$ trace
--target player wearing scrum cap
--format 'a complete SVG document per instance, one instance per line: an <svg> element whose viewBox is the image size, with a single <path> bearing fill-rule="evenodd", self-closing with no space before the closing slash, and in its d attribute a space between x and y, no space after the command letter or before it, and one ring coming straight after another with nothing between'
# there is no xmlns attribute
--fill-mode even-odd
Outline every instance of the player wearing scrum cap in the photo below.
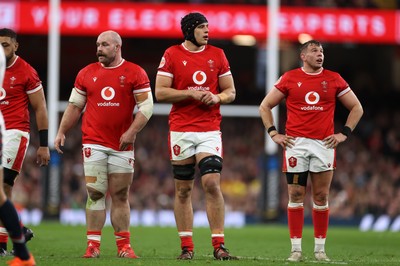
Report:
<svg viewBox="0 0 400 266"><path fill-rule="evenodd" d="M228 61L222 49L208 45L209 33L209 26L206 17L199 13L189 13L181 19L181 28L185 39L183 43L169 47L165 52L161 60L156 78L155 93L158 101L173 104L169 117L170 130L169 135L169 149L175 184L175 194L174 211L179 236L181 240L181 253L178 259L189 260L194 257L193 228L193 208L191 198L194 185L195 168L197 164L200 173L202 186L205 194L206 210L211 232L211 237L214 257L218 260L229 260L238 258L231 255L225 247L224 234L224 199L220 187L220 182L223 159L223 152L220 125L221 120L220 105L231 103L235 98L236 93L233 79Z"/></svg>

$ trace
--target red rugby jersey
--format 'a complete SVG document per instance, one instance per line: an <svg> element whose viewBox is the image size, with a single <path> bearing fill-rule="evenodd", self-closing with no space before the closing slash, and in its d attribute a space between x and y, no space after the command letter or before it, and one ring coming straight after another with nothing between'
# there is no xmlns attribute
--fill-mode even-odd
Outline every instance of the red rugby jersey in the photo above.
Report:
<svg viewBox="0 0 400 266"><path fill-rule="evenodd" d="M172 88L179 90L194 90L209 91L215 94L221 93L218 82L220 77L227 75L231 75L229 63L222 49L207 44L202 50L194 52L188 50L182 44L169 47L165 52L162 58L157 74L173 78ZM202 132L220 130L221 115L220 112L220 103L213 106L208 106L191 98L173 104L169 117L170 130L180 132Z"/></svg>
<svg viewBox="0 0 400 266"><path fill-rule="evenodd" d="M75 88L77 92L87 97L86 107L82 120L82 144L99 144L119 151L119 140L121 136L130 126L134 119L133 113L136 103L134 95L140 93L151 91L149 79L145 71L139 66L133 63L123 60L118 66L112 67L104 67L99 62L91 64L82 69L78 74L75 81ZM134 148L130 146L130 151Z"/></svg>
<svg viewBox="0 0 400 266"><path fill-rule="evenodd" d="M295 137L303 137L321 140L334 133L334 115L337 98L342 96L351 90L347 83L338 73L324 69L317 73L305 73L302 68L298 68L289 71L279 78L275 85L276 88L286 95L287 114L286 129L286 134Z"/></svg>
<svg viewBox="0 0 400 266"><path fill-rule="evenodd" d="M18 129L26 132L30 132L29 100L28 94L34 93L42 89L43 89L42 84L35 69L20 57L17 57L13 64L6 68L3 85L0 91L0 108L4 118L6 129Z"/></svg>

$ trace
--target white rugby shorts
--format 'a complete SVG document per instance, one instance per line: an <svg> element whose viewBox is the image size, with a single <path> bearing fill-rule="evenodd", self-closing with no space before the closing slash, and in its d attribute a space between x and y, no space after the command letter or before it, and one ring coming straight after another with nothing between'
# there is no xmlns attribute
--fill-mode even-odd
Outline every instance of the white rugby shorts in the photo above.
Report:
<svg viewBox="0 0 400 266"><path fill-rule="evenodd" d="M296 137L294 141L295 145L291 148L287 147L286 148L283 153L283 164L282 168L283 172L295 173L304 172L308 171L317 173L336 169L336 149L327 148L322 140L311 139L302 137Z"/></svg>
<svg viewBox="0 0 400 266"><path fill-rule="evenodd" d="M11 129L3 131L2 142L3 140L2 155L2 166L9 169L19 172L21 171L22 165L24 161L29 144L30 138L30 133L16 129Z"/></svg>
<svg viewBox="0 0 400 266"><path fill-rule="evenodd" d="M197 132L178 132L170 131L169 140L169 145L170 159L175 161L183 160L191 157L199 153L209 153L218 156L222 158L222 135L221 131Z"/></svg>
<svg viewBox="0 0 400 266"><path fill-rule="evenodd" d="M117 151L113 149L100 145L88 144L83 144L82 152L84 165L107 165L108 173L134 173L134 151Z"/></svg>

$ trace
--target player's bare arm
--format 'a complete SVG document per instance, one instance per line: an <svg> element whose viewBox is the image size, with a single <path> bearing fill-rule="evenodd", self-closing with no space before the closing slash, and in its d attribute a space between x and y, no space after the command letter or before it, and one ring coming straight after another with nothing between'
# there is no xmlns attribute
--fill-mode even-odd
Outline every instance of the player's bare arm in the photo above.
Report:
<svg viewBox="0 0 400 266"><path fill-rule="evenodd" d="M349 110L349 114L345 125L349 127L352 131L356 127L361 118L363 114L363 108L360 102L356 96L353 92L352 90L339 98L340 102Z"/></svg>
<svg viewBox="0 0 400 266"><path fill-rule="evenodd" d="M265 97L260 105L259 110L263 123L265 127L268 131L268 133L272 140L283 148L289 147L289 148L293 147L294 143L294 137L285 135L279 133L275 127L274 119L273 118L272 109L280 103L285 97L283 93L274 87L273 87Z"/></svg>
<svg viewBox="0 0 400 266"><path fill-rule="evenodd" d="M148 120L140 111L136 115L134 120L128 130L123 133L120 138L120 145L119 147L121 151L122 151L127 149L129 145L134 145L135 140L137 135L144 127L147 124Z"/></svg>
<svg viewBox="0 0 400 266"><path fill-rule="evenodd" d="M65 135L78 121L81 115L82 109L82 108L76 106L76 105L69 103L63 115L54 143L55 149L56 149L58 153L62 154L63 153L61 149L61 147L63 147L65 143Z"/></svg>
<svg viewBox="0 0 400 266"><path fill-rule="evenodd" d="M157 75L156 79L155 88L155 95L158 102L174 103L190 98L192 98L196 100L201 101L203 96L207 93L202 91L186 90L179 90L172 88L172 78L160 75Z"/></svg>
<svg viewBox="0 0 400 266"><path fill-rule="evenodd" d="M218 103L223 104L228 104L235 100L236 94L236 92L232 75L228 75L230 76L226 76L219 78L219 87L221 92L218 94L214 94L211 92L207 92L202 96L201 101L205 104L210 106L214 105Z"/></svg>
<svg viewBox="0 0 400 266"><path fill-rule="evenodd" d="M264 98L260 105L259 110L263 123L266 129L270 128L270 127L275 125L272 113L272 109L280 103L285 97L285 95L280 91L274 87L273 87Z"/></svg>
<svg viewBox="0 0 400 266"><path fill-rule="evenodd" d="M222 104L228 104L234 101L236 96L236 91L233 78L232 75L227 75L229 76L224 76L219 78L219 84L220 90L221 92L217 95L219 99L219 103Z"/></svg>
<svg viewBox="0 0 400 266"><path fill-rule="evenodd" d="M149 120L153 112L153 100L151 91L134 95L139 109L139 112L135 116L135 118L128 130L123 133L120 138L120 143L119 150L126 150L130 145L134 145L136 138L137 134L143 129Z"/></svg>
<svg viewBox="0 0 400 266"><path fill-rule="evenodd" d="M363 109L361 104L355 94L351 91L344 95L339 98L339 101L350 111L346 122L344 127L348 127L349 132L343 131L340 132L327 137L324 140L325 145L329 148L334 148L341 143L347 140L348 136L347 135L351 133L357 125L363 114Z"/></svg>
<svg viewBox="0 0 400 266"><path fill-rule="evenodd" d="M37 126L39 133L43 130L47 131L46 132L45 137L47 142L48 119L45 97L44 95L43 88L35 93L29 94L28 98L33 110L35 114ZM50 151L46 142L42 147L42 142L37 151L36 156L36 162L41 166L47 166L50 160Z"/></svg>

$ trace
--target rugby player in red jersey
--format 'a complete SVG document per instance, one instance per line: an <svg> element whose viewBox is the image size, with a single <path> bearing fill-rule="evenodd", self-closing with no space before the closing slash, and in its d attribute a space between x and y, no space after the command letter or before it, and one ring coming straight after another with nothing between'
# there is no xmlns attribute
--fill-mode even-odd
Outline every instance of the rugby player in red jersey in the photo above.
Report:
<svg viewBox="0 0 400 266"><path fill-rule="evenodd" d="M13 185L21 170L29 144L30 138L30 121L29 106L31 106L36 118L36 124L39 131L39 146L37 150L37 163L41 166L47 166L50 159L50 152L48 146L48 116L45 97L42 83L35 69L23 59L16 54L19 46L16 32L8 28L4 28L0 30L0 42L4 49L6 60L6 68L3 85L0 95L0 109L3 115L5 124L5 131L3 137L3 148L2 165L4 169L4 189L8 198L11 199ZM0 226L0 254L3 255L7 254L7 243L8 237L6 229ZM33 236L33 231L23 226L26 241L29 241Z"/></svg>
<svg viewBox="0 0 400 266"><path fill-rule="evenodd" d="M194 182L195 164L199 167L203 189L205 193L206 210L211 231L211 236L215 259L222 260L238 259L231 255L224 245L224 199L220 187L223 153L220 126L221 121L220 104L230 104L235 98L236 93L233 79L228 61L222 49L208 44L209 34L209 26L206 17L199 13L189 13L181 19L181 28L185 39L183 43L169 47L165 52L161 60L156 78L155 93L158 101L172 103L172 108L169 115L169 148L175 183L175 193L174 210L178 233L181 240L181 253L177 259L188 260L194 257L193 228L193 209L191 199Z"/></svg>
<svg viewBox="0 0 400 266"><path fill-rule="evenodd" d="M288 187L289 202L287 207L288 223L292 247L288 261L301 261L303 257L301 244L304 219L304 202L308 176L310 175L313 205L312 212L315 242L314 249L314 255L317 261L330 261L325 251L325 244L329 221L329 210L328 199L330 186L336 165L335 156L337 146L348 138L362 117L363 109L358 99L344 79L337 73L323 68L324 54L322 45L318 41L312 40L303 44L300 49L300 57L303 63L302 67L284 73L275 84L263 100L260 106L260 112L263 123L269 135L274 142L282 146L283 150L283 170L286 174ZM285 99L286 100L287 118L285 129L285 133L279 133L276 128L271 110ZM334 132L334 114L337 101L341 102L349 111L347 120L341 131Z"/></svg>
<svg viewBox="0 0 400 266"><path fill-rule="evenodd" d="M78 121L83 110L82 121L82 135L84 170L88 196L86 207L87 235L87 249L84 258L97 258L100 254L101 232L106 220L106 197L108 192L111 198L111 222L113 226L118 250L117 255L124 258L138 258L131 247L130 240L130 206L128 198L134 171L134 145L137 134L145 127L153 112L153 99L149 79L144 69L137 65L124 59L121 52L122 40L119 34L114 31L105 31L99 35L96 42L98 62L90 64L82 69L77 75L67 108L63 115L55 141L55 148L60 153L65 141L65 135ZM139 110L134 117L133 113L136 104Z"/></svg>
<svg viewBox="0 0 400 266"><path fill-rule="evenodd" d="M35 266L36 263L33 257L29 252L27 248L25 238L20 222L18 214L13 204L7 198L3 185L4 169L2 165L0 165L0 219L9 234L11 239L13 243L14 252L13 253L15 257L11 260L6 262L8 265L15 266ZM0 86L1 90L4 90L2 86L5 74L6 64L6 57L4 52L3 45L0 45ZM0 160L2 155L3 141L3 137L5 133L5 126L3 117L1 111L0 112ZM7 46L7 43L4 45Z"/></svg>

